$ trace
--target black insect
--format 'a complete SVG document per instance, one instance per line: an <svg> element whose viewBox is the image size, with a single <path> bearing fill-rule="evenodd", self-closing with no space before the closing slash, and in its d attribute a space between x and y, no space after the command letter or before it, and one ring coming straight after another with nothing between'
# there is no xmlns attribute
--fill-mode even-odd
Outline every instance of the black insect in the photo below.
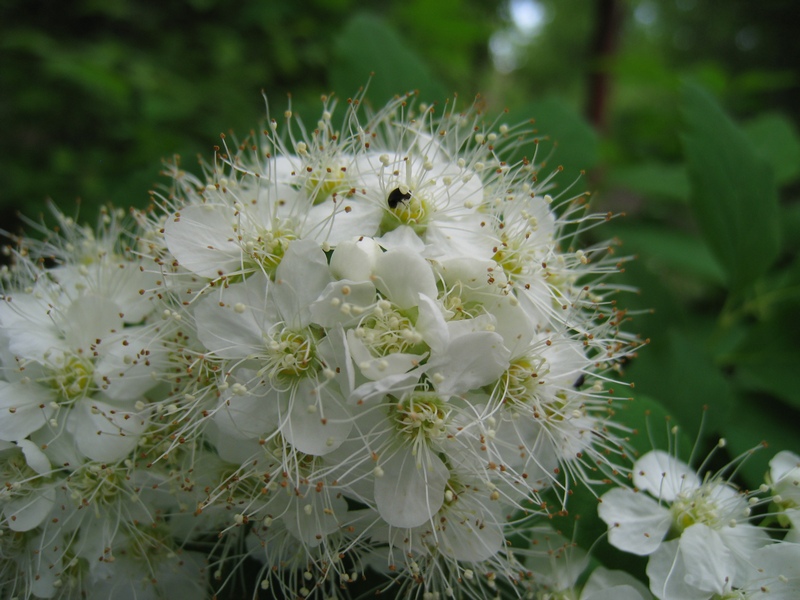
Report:
<svg viewBox="0 0 800 600"><path fill-rule="evenodd" d="M584 384L586 376L582 373L577 379L574 383L573 386L575 389L579 389Z"/></svg>
<svg viewBox="0 0 800 600"><path fill-rule="evenodd" d="M403 193L400 188L396 188L391 191L388 197L388 205L390 209L395 209L400 202L405 202L411 198L411 193L407 192Z"/></svg>

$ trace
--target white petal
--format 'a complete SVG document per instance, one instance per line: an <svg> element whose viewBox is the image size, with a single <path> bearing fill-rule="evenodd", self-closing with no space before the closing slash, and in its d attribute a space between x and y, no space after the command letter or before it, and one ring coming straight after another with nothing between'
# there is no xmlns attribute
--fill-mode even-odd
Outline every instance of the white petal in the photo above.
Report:
<svg viewBox="0 0 800 600"><path fill-rule="evenodd" d="M382 207L358 197L348 198L344 195L338 195L336 203L329 199L315 205L308 211L307 222L314 225L314 230L304 231L304 235L319 242L325 241L334 246L341 242L363 236L373 236L377 231L382 218Z"/></svg>
<svg viewBox="0 0 800 600"><path fill-rule="evenodd" d="M390 300L402 309L410 308L418 305L420 294L433 298L437 297L437 290L433 272L428 262L420 256L396 250L390 250L377 258L375 286Z"/></svg>
<svg viewBox="0 0 800 600"><path fill-rule="evenodd" d="M54 398L53 393L46 388L35 384L8 383L0 380L0 440L7 441L17 441L22 440L44 425L52 412L50 403Z"/></svg>
<svg viewBox="0 0 800 600"><path fill-rule="evenodd" d="M371 238L363 238L357 242L349 241L343 242L337 245L331 257L330 268L332 275L336 278L362 282L370 280L377 257L382 253L380 246Z"/></svg>
<svg viewBox="0 0 800 600"><path fill-rule="evenodd" d="M97 341L123 329L124 323L119 306L107 299L95 296L84 296L74 301L66 311L65 336L66 344L72 349L80 348L88 352Z"/></svg>
<svg viewBox="0 0 800 600"><path fill-rule="evenodd" d="M504 547L503 520L499 503L486 499L472 498L469 493L462 493L456 501L457 507L453 510L443 510L440 514L446 515L449 524L442 531L442 550L457 561L481 562L492 558Z"/></svg>
<svg viewBox="0 0 800 600"><path fill-rule="evenodd" d="M213 421L225 435L238 439L256 439L269 434L277 429L279 423L278 394L266 385L246 385L248 392L240 396L229 391L220 398L219 405L213 416ZM249 371L241 370L236 376L236 380L245 380Z"/></svg>
<svg viewBox="0 0 800 600"><path fill-rule="evenodd" d="M751 564L759 570L746 588L751 590L751 598L769 598L769 600L795 600L800 597L800 544L794 543L778 542L757 550L752 557ZM764 591L763 595L759 592Z"/></svg>
<svg viewBox="0 0 800 600"><path fill-rule="evenodd" d="M610 570L604 567L597 567L591 574L584 587L581 594L581 600L638 600L647 600L651 597L648 588L637 579L627 572L619 570Z"/></svg>
<svg viewBox="0 0 800 600"><path fill-rule="evenodd" d="M104 280L112 280L107 285L110 299L119 306L123 314L123 318L126 323L137 323L141 321L158 306L152 294L140 294L141 290L153 289L157 287L159 278L157 274L148 270L140 270L140 264L128 262L104 266Z"/></svg>
<svg viewBox="0 0 800 600"><path fill-rule="evenodd" d="M52 320L50 316L51 304L47 298L47 294L42 294L42 297L22 292L4 296L0 302L0 324L2 328L6 328L16 323L35 323L48 326L52 325Z"/></svg>
<svg viewBox="0 0 800 600"><path fill-rule="evenodd" d="M450 342L450 331L445 320L442 310L441 304L426 295L419 296L419 312L415 328L422 336L424 341L431 349L434 354L444 353Z"/></svg>
<svg viewBox="0 0 800 600"><path fill-rule="evenodd" d="M652 553L658 548L671 525L671 516L669 510L661 506L651 498L642 493L634 492L626 488L614 488L602 496L597 515L609 526L609 543L622 550L637 555L647 555Z"/></svg>
<svg viewBox="0 0 800 600"><path fill-rule="evenodd" d="M62 468L71 470L76 468L85 462L85 458L79 451L73 436L69 431L59 430L54 430L49 427L43 427L31 434L30 439L39 448L44 448L44 451L51 464L55 464Z"/></svg>
<svg viewBox="0 0 800 600"><path fill-rule="evenodd" d="M780 451L770 462L770 478L772 482L773 493L778 494L782 497L783 501L792 502L797 505L800 505L800 456L790 451Z"/></svg>
<svg viewBox="0 0 800 600"><path fill-rule="evenodd" d="M445 486L450 473L440 458L430 451L424 456L413 457L409 448L400 448L394 455L379 463L383 472L382 476L375 479L375 499L380 516L388 523L396 527L414 527L422 525L431 519L443 505Z"/></svg>
<svg viewBox="0 0 800 600"><path fill-rule="evenodd" d="M355 371L344 329L340 326L329 328L327 334L317 345L317 350L319 358L332 372L336 373L335 379L344 397L349 398L355 388Z"/></svg>
<svg viewBox="0 0 800 600"><path fill-rule="evenodd" d="M55 503L55 494L53 488L48 488L38 491L37 495L30 494L20 498L12 498L3 503L3 513L11 530L20 532L29 531L40 525L47 517Z"/></svg>
<svg viewBox="0 0 800 600"><path fill-rule="evenodd" d="M800 509L787 509L784 513L786 518L788 519L791 526L786 535L784 541L796 543L800 544Z"/></svg>
<svg viewBox="0 0 800 600"><path fill-rule="evenodd" d="M696 588L722 595L730 589L733 577L736 571L736 563L728 548L716 531L703 524L695 524L686 529L682 534L679 540L680 553L683 559L686 573L685 580L687 584Z"/></svg>
<svg viewBox="0 0 800 600"><path fill-rule="evenodd" d="M399 397L405 391L413 389L416 385L422 372L424 372L424 367L410 372L390 375L363 384L357 387L351 394L348 402L359 404L365 403L375 399L379 399L389 393Z"/></svg>
<svg viewBox="0 0 800 600"><path fill-rule="evenodd" d="M425 253L426 257L442 260L465 256L491 256L493 252L494 239L483 233L481 224L485 219L485 215L469 214L453 219L441 219L432 221L428 226L425 235Z"/></svg>
<svg viewBox="0 0 800 600"><path fill-rule="evenodd" d="M167 219L164 229L164 236L167 246L180 265L193 273L209 278L213 278L240 270L242 263L242 252L233 223L232 208L221 205L186 206L178 212L180 216L173 215Z"/></svg>
<svg viewBox="0 0 800 600"><path fill-rule="evenodd" d="M201 299L198 303L194 312L197 323L198 337L207 349L224 358L241 358L264 349L264 332L268 330L274 316L265 313L267 280L262 274L255 274L244 282L232 285L223 291L219 296L213 294Z"/></svg>
<svg viewBox="0 0 800 600"><path fill-rule="evenodd" d="M419 364L425 356L423 355L404 353L392 353L385 356L373 357L362 341L356 336L354 330L350 328L347 332L346 338L353 361L364 377L376 381L408 372Z"/></svg>
<svg viewBox="0 0 800 600"><path fill-rule="evenodd" d="M327 535L337 530L340 526L343 518L346 518L347 504L343 497L327 493L323 487L323 492L318 493L313 488L307 491L305 497L294 499L282 520L288 531L295 537L309 547L315 547L322 543Z"/></svg>
<svg viewBox="0 0 800 600"><path fill-rule="evenodd" d="M707 600L712 596L708 591L700 590L686 583L685 579L686 575L685 565L679 551L679 540L673 540L663 544L651 555L647 565L646 572L650 582L650 591L660 600Z"/></svg>
<svg viewBox="0 0 800 600"><path fill-rule="evenodd" d="M228 463L239 464L248 464L253 458L264 454L263 443L263 438L255 437L244 438L239 435L230 435L212 420L204 431L206 438L213 446L219 459ZM207 454L205 458L211 458Z"/></svg>
<svg viewBox="0 0 800 600"><path fill-rule="evenodd" d="M751 566L751 556L758 549L768 544L772 541L770 537L763 527L758 527L749 523L744 522L731 526L723 527L717 531L724 544L729 550L735 565L732 571L732 585L737 586L741 585L743 581L742 577Z"/></svg>
<svg viewBox="0 0 800 600"><path fill-rule="evenodd" d="M73 409L69 417L68 427L72 430L79 449L88 458L104 462L111 462L124 458L136 447L140 435L146 430L149 420L147 416L135 412L131 412L97 400L81 399Z"/></svg>
<svg viewBox="0 0 800 600"><path fill-rule="evenodd" d="M158 582L155 592L159 598L203 598L206 594L206 573L207 559L205 555L197 552L178 551L173 555L169 555L158 563L153 579ZM138 600L142 596L136 596Z"/></svg>
<svg viewBox="0 0 800 600"><path fill-rule="evenodd" d="M491 447L499 454L499 460L491 459L496 462L514 467L515 472L523 473L527 476L524 481L532 489L548 486L553 482L555 469L559 466L555 444L551 434L538 422L534 419L522 418L510 418L501 420L496 429L495 442Z"/></svg>
<svg viewBox="0 0 800 600"><path fill-rule="evenodd" d="M441 383L436 384L437 392L445 395L456 394L484 386L497 380L509 366L509 352L503 344L503 338L495 333L486 331L466 334L453 340L445 354L431 361L428 371L434 378L438 375L442 377Z"/></svg>
<svg viewBox="0 0 800 600"><path fill-rule="evenodd" d="M504 343L515 357L519 349L527 348L533 339L536 322L527 316L515 296L510 296L501 295L494 299L484 302L485 309L495 317L496 322L495 331L504 338Z"/></svg>
<svg viewBox="0 0 800 600"><path fill-rule="evenodd" d="M349 280L340 280L327 285L318 300L312 303L310 307L312 322L327 328L340 324L345 327L353 326L363 318L363 312L357 309L369 307L375 303L376 297L375 286L370 282L356 282Z"/></svg>
<svg viewBox="0 0 800 600"><path fill-rule="evenodd" d="M781 479L791 472L800 467L800 455L793 452L784 450L776 454L769 462L771 480L776 481Z"/></svg>
<svg viewBox="0 0 800 600"><path fill-rule="evenodd" d="M648 591L645 596L637 589L628 585L619 585L589 592L583 591L579 600L648 600L651 596Z"/></svg>
<svg viewBox="0 0 800 600"><path fill-rule="evenodd" d="M317 300L332 278L325 255L318 243L310 240L297 240L291 242L276 272L274 284L271 288L271 297L278 307L278 311L289 328L298 329L306 327L311 321L310 305Z"/></svg>
<svg viewBox="0 0 800 600"><path fill-rule="evenodd" d="M696 489L700 484L700 480L695 471L687 465L666 452L659 450L655 450L648 452L634 463L633 484L640 489L648 492L655 497L671 503L682 492Z"/></svg>
<svg viewBox="0 0 800 600"><path fill-rule="evenodd" d="M324 387L316 387L314 382L307 380L302 382L290 401L288 416L282 416L281 432L287 441L296 449L303 453L318 456L328 454L340 446L346 439L353 426L353 420L341 399Z"/></svg>
<svg viewBox="0 0 800 600"><path fill-rule="evenodd" d="M36 444L29 440L20 440L17 444L22 451L29 467L30 467L39 474L48 474L51 469L51 464L47 457Z"/></svg>
<svg viewBox="0 0 800 600"><path fill-rule="evenodd" d="M534 528L531 534L531 539L533 552L526 560L526 566L532 569L534 573L541 574L543 584L557 590L568 590L574 587L589 563L590 558L587 552L547 525L540 528Z"/></svg>
<svg viewBox="0 0 800 600"><path fill-rule="evenodd" d="M42 323L18 321L3 328L3 336L7 338L8 349L13 357L27 358L42 363L46 363L45 356L51 361L56 360L58 354L62 354L70 350L55 326L51 323Z"/></svg>
<svg viewBox="0 0 800 600"><path fill-rule="evenodd" d="M95 363L94 376L95 384L102 389L104 394L114 400L131 400L139 398L158 383L152 376L166 370L168 357L165 349L161 346L152 329L145 327L127 327L123 331L104 338L100 348L99 360Z"/></svg>
<svg viewBox="0 0 800 600"><path fill-rule="evenodd" d="M391 251L408 252L408 253L421 255L425 249L425 244L421 238L417 235L411 227L405 226L400 226L377 239L380 245L386 249Z"/></svg>
<svg viewBox="0 0 800 600"><path fill-rule="evenodd" d="M62 563L65 553L60 544L51 542L51 536L49 532L40 534L28 542L29 556L36 558L30 562L33 572L29 580L30 584L30 593L37 598L51 598L57 595L58 585L64 581L58 576L68 567Z"/></svg>

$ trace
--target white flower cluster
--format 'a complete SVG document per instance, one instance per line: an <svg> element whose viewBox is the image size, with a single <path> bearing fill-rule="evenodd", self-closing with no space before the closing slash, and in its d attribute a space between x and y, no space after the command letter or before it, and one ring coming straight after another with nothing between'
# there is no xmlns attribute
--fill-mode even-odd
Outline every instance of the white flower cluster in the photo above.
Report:
<svg viewBox="0 0 800 600"><path fill-rule="evenodd" d="M603 495L598 514L607 523L609 543L630 554L648 556L647 573L653 595L660 600L690 600L767 598L788 600L800 597L800 537L796 528L800 523L800 456L787 451L780 452L772 459L766 483L753 493L738 491L721 472L701 478L690 466L662 450L653 450L635 461L633 473L634 490L616 487ZM768 528L753 523L757 519L768 525L772 519L781 533L778 537L769 536ZM768 513L757 509L771 503Z"/></svg>
<svg viewBox="0 0 800 600"><path fill-rule="evenodd" d="M532 571L535 556L516 555L507 545L519 522L562 509L574 487L615 478L624 451L615 434L609 373L636 347L635 339L619 331L625 312L617 310L604 276L618 270L608 247L571 248L571 237L608 217L585 214L585 196L557 190L533 157L505 163L502 151L536 150L533 132L485 122L474 108L460 114L451 104L440 114L405 97L366 117L354 99L337 127L330 98L312 131L291 115L231 150L227 142L200 179L173 167L174 187L153 197L158 208L138 216L136 226L125 232L118 212L108 212L98 233L61 217L57 235L21 242L5 275L0 313L0 463L4 486L0 492L0 585L6 597L202 597L206 591L235 585L241 563L256 564L256 586L293 596L334 595L375 576L376 587L415 598L493 597L506 588L521 592L576 583Z"/></svg>

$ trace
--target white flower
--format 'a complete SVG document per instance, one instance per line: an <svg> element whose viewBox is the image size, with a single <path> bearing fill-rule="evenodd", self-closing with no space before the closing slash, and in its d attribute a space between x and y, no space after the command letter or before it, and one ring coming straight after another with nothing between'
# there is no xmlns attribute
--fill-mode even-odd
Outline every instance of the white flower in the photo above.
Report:
<svg viewBox="0 0 800 600"><path fill-rule="evenodd" d="M247 556L260 560L259 587L292 597L333 596L374 569L386 574L386 589L411 597L494 597L508 586L529 584L510 544L523 514L532 518L551 509L543 494L554 488L563 506L575 486L613 477L621 447L605 380L638 342L618 330L623 319L608 297L616 289L599 280L616 269L604 245L576 251L566 230L585 230L606 217L582 216L583 195L546 196L553 183L529 158L507 163L502 152L527 144L530 131L487 123L475 107L460 113L451 102L439 113L405 95L374 112L361 111L362 96L351 99L344 121L331 119L335 101L326 97L320 119L307 128L287 110L285 125L271 118L262 134L241 142L228 142L200 177L172 168L173 187L154 196L158 209L137 215L138 227L126 232L118 211L106 212L97 233L60 217L60 233L40 242L21 241L12 269L0 272L3 292L0 315L0 460L4 460L3 527L14 533L9 551L35 549L52 570L21 560L8 564L8 576L42 596L58 596L60 587L88 597L203 594L205 577L193 555L177 551L212 540L210 577L222 588ZM606 576L615 593L629 594L625 583Z"/></svg>
<svg viewBox="0 0 800 600"><path fill-rule="evenodd" d="M774 495L772 501L785 509L800 508L800 456L790 451L781 451L774 456L770 462L770 469L768 481Z"/></svg>
<svg viewBox="0 0 800 600"><path fill-rule="evenodd" d="M768 598L772 600L790 600L800 597L800 544L796 543L778 542L760 548L754 552L751 561L752 565L748 572L746 580L737 591L742 598Z"/></svg>
<svg viewBox="0 0 800 600"><path fill-rule="evenodd" d="M592 344L579 342L570 336L556 332L542 332L522 337L507 367L491 385L480 443L490 464L501 466L499 475L511 495L513 489L517 495L539 497L539 492L554 485L559 487L562 502L566 502L567 485L562 484L562 473L566 473L567 481L581 481L589 483L611 475L616 468L614 459L621 451L609 429L610 417L607 393L598 379L588 386L587 381L596 365L589 354Z"/></svg>
<svg viewBox="0 0 800 600"><path fill-rule="evenodd" d="M44 453L31 441L22 439L16 445L10 444L0 450L0 476L5 485L0 489L0 504L3 516L10 530L16 532L30 531L39 526L47 517L56 502L55 482L49 480L52 474L50 462Z"/></svg>
<svg viewBox="0 0 800 600"><path fill-rule="evenodd" d="M297 449L308 454L320 455L332 451L346 439L351 426L343 396L329 375L335 375L324 357L331 340L321 338L320 331L312 322L310 307L329 283L330 277L323 252L313 242L297 241L290 245L273 282L259 273L200 300L194 312L198 325L198 336L212 356L233 360L234 365L248 370L227 369L233 372L217 410L220 426L238 428L243 438L270 434L277 430Z"/></svg>
<svg viewBox="0 0 800 600"><path fill-rule="evenodd" d="M107 299L96 295L79 296L73 299L61 294L61 288L45 284L32 293L7 297L0 307L0 320L3 326L3 360L9 382L0 381L0 406L8 413L0 423L0 439L17 442L46 426L54 432L69 431L84 454L92 459L114 461L124 456L135 447L138 435L146 428L149 416L146 409L137 404L156 383L153 376L165 362L158 329L150 325L126 326L119 306Z"/></svg>
<svg viewBox="0 0 800 600"><path fill-rule="evenodd" d="M769 537L764 530L749 523L750 510L747 497L736 490L719 476L701 479L689 466L663 451L655 450L644 455L634 463L633 482L639 492L617 487L603 495L598 513L609 527L609 543L625 551L640 555L649 555L648 572L653 593L660 598L706 598L710 592L722 593L726 587L739 587L753 552L769 542ZM683 564L683 570L675 570L678 564Z"/></svg>

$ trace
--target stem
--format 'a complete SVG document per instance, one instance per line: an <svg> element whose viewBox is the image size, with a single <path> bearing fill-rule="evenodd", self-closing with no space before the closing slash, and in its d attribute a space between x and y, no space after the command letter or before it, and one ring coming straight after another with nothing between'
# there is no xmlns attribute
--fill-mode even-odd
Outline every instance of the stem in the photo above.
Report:
<svg viewBox="0 0 800 600"><path fill-rule="evenodd" d="M595 4L596 13L594 38L590 47L590 57L593 64L589 76L586 115L597 131L604 132L607 126L607 111L611 79L607 67L616 51L622 20L623 11L620 2L616 0L597 0Z"/></svg>

